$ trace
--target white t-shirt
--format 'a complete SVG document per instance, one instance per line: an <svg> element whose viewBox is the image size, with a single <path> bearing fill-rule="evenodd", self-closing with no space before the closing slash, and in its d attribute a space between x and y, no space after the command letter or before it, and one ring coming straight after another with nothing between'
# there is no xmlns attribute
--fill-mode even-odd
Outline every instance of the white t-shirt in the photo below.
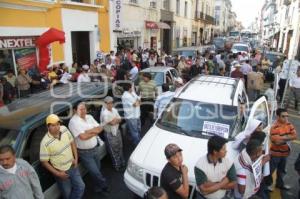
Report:
<svg viewBox="0 0 300 199"><path fill-rule="evenodd" d="M87 130L91 129L95 127L99 127L100 126L98 122L90 115L86 115L85 119L83 119L76 114L71 118L71 119L68 126L71 132L75 138L75 143L76 141L77 148L82 149L90 149L94 148L97 144L97 140L96 136L93 137L87 140L81 140L79 137L79 135L83 133Z"/></svg>
<svg viewBox="0 0 300 199"><path fill-rule="evenodd" d="M130 71L130 76L131 74L130 78L131 80L135 78L138 73L138 69L135 65Z"/></svg>
<svg viewBox="0 0 300 199"><path fill-rule="evenodd" d="M78 83L83 82L91 82L91 79L87 73L81 73L78 77L77 83L78 81Z"/></svg>
<svg viewBox="0 0 300 199"><path fill-rule="evenodd" d="M109 123L114 119L116 118L121 119L121 118L117 110L118 109L112 108L112 111L109 111L109 110L105 108L101 113L100 119L101 117L101 123L105 124L104 125L104 130L109 133L111 133L115 136L117 135L118 127L119 129L119 124L113 125L107 124Z"/></svg>
<svg viewBox="0 0 300 199"><path fill-rule="evenodd" d="M290 80L290 87L299 88L300 88L300 77L297 77Z"/></svg>
<svg viewBox="0 0 300 199"><path fill-rule="evenodd" d="M135 94L137 93L133 92L131 93L127 91L125 91L122 96L122 102L124 111L124 115L126 119L136 119L140 117L140 106L134 107L133 104L136 103L137 100L140 100L140 97Z"/></svg>

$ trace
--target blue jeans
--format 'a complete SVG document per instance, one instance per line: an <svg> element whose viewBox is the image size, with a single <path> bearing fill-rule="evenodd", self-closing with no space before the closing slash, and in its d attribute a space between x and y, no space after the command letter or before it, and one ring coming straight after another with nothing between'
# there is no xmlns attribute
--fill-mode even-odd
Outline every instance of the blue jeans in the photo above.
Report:
<svg viewBox="0 0 300 199"><path fill-rule="evenodd" d="M130 119L126 119L126 121L127 127L131 136L132 140L135 146L136 145L137 145L141 139L140 135L141 133L141 122L139 118L135 119L136 118L132 118Z"/></svg>
<svg viewBox="0 0 300 199"><path fill-rule="evenodd" d="M284 184L283 178L285 174L285 170L286 166L287 157L276 157L272 156L270 162L270 174L266 179L266 185L268 186L272 185L273 181L272 176L273 172L277 169L277 173L276 186L283 186Z"/></svg>
<svg viewBox="0 0 300 199"><path fill-rule="evenodd" d="M107 184L106 180L100 171L101 167L101 163L99 147L94 147L96 148L86 150L82 150L78 149L78 153L79 155L80 161L83 165L88 171L94 182L94 188L95 192L100 192L105 188L107 188Z"/></svg>
<svg viewBox="0 0 300 199"><path fill-rule="evenodd" d="M58 187L60 190L62 194L64 199L81 199L84 193L85 187L85 185L80 174L78 167L76 168L72 168L72 167L66 172L69 176L69 179L65 180L55 177Z"/></svg>

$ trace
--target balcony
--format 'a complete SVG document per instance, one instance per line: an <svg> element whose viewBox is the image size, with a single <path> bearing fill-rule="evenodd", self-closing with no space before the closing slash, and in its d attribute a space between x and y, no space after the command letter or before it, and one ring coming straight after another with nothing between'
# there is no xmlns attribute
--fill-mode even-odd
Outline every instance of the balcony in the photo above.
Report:
<svg viewBox="0 0 300 199"><path fill-rule="evenodd" d="M205 19L209 25L210 24L215 25L215 18L209 15L207 15L206 14Z"/></svg>
<svg viewBox="0 0 300 199"><path fill-rule="evenodd" d="M204 13L202 12L196 11L195 14L195 20L204 20Z"/></svg>

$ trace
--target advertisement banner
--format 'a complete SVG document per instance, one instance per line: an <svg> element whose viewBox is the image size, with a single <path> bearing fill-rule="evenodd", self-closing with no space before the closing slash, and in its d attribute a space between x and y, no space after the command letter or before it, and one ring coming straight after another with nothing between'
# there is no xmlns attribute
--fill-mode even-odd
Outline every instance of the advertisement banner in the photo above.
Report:
<svg viewBox="0 0 300 199"><path fill-rule="evenodd" d="M122 26L122 20L121 22L122 16L122 0L111 0L112 4L113 18L113 30L121 30Z"/></svg>
<svg viewBox="0 0 300 199"><path fill-rule="evenodd" d="M24 49L19 49L15 50L15 54L16 62L18 66L18 68L24 68L28 70L36 67L37 65L36 49L34 48L26 48Z"/></svg>

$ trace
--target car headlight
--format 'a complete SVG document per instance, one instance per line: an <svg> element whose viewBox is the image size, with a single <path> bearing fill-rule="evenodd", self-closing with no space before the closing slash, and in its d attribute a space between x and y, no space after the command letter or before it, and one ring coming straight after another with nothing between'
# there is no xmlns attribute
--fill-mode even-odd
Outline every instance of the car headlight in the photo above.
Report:
<svg viewBox="0 0 300 199"><path fill-rule="evenodd" d="M143 181L143 168L142 168L136 164L130 159L129 159L127 167L127 170L130 175L137 180L142 183Z"/></svg>

